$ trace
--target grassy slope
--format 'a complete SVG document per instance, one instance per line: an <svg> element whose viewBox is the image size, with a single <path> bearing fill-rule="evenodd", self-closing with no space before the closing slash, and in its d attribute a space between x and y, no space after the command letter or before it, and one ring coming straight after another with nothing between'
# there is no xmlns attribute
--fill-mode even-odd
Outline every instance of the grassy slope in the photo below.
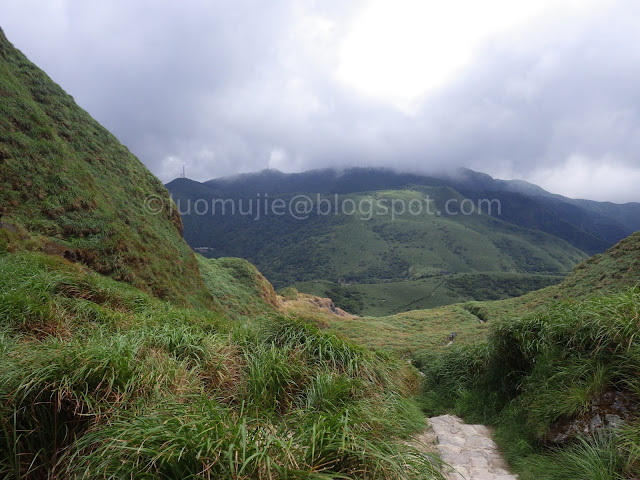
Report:
<svg viewBox="0 0 640 480"><path fill-rule="evenodd" d="M236 319L245 319L271 312L278 303L277 297L273 288L256 268L245 260L237 258L206 259L200 255L196 255L203 280L211 293L220 310L224 311L227 315Z"/></svg>
<svg viewBox="0 0 640 480"><path fill-rule="evenodd" d="M161 183L114 137L83 110L53 81L10 44L0 29L0 214L3 222L22 226L35 238L30 247L60 253L69 250L80 261L94 270L151 292L159 297L185 304L211 305L210 297L200 279L195 258L181 237L182 225L179 215L167 207L154 217L145 210L145 199L152 195L157 205L170 205L168 193Z"/></svg>
<svg viewBox="0 0 640 480"><path fill-rule="evenodd" d="M549 444L548 433L590 413L592 407L608 394L624 395L637 405L640 397L640 345L637 333L640 320L640 236L639 232L620 242L606 252L582 262L562 283L516 298L491 302L473 302L379 318L341 318L326 313L321 316L309 310L306 314L348 337L370 345L385 346L412 356L425 375L422 399L427 414L454 412L474 422L490 423L496 426L496 437L521 479L574 480L578 478L594 480L636 478L640 475L640 409L633 413L626 426L614 436L600 434L557 445ZM459 332L453 344L447 346L447 333Z"/></svg>
<svg viewBox="0 0 640 480"><path fill-rule="evenodd" d="M537 231L515 226L486 215L434 215L438 211L444 211L447 200L463 201L463 197L449 187L420 187L419 190L389 190L370 193L341 195L337 201L338 205L363 205L363 214L314 216L299 221L289 216L263 216L255 221L254 216L230 215L228 206L225 216L218 205L216 214L183 215L186 239L194 246L211 248L206 254L213 257L231 255L250 259L278 289L293 285L302 292L316 294L311 282L337 282L340 278L357 285L364 294L365 310L352 313L381 314L402 311L413 306L423 308L460 301L461 297L481 300L492 298L490 293L478 288L467 289L464 296L450 290L427 302L423 290L414 285L404 290L402 301L386 303L376 291L383 292L388 287L377 284L393 281L417 280L438 276L444 271L458 273L498 273L490 278L498 290L523 292L538 285L537 277L529 278L526 274L537 275L542 274L563 275L585 257L583 253L556 237ZM423 215L367 215L368 205L384 202L389 206L396 199L419 201L423 208ZM195 187L188 190L175 181L173 195L180 203L182 212L187 213L188 200L217 196L214 191L194 182ZM503 273L522 274L505 277ZM427 198L431 214L426 211ZM509 287L517 281L519 288ZM279 197L287 200L291 195Z"/></svg>
<svg viewBox="0 0 640 480"><path fill-rule="evenodd" d="M564 277L552 275L523 274L506 272L500 273L489 272L442 275L437 275L416 280L411 280L370 284L351 284L340 286L332 282L322 281L308 282L292 285L299 291L321 297L331 297L337 306L353 313L364 316L386 316L416 310L428 309L445 305L471 301L478 298L499 299L514 297L561 282ZM359 305L355 305L348 299L357 296Z"/></svg>
<svg viewBox="0 0 640 480"><path fill-rule="evenodd" d="M393 478L421 479L442 478L434 469L438 461L400 440L423 426L423 417L409 397L417 392L418 373L406 363L347 342L293 318L281 315L273 288L248 261L228 258L210 260L194 256L179 236L180 222L178 215L145 215L142 201L150 192L168 203L166 190L122 145L73 103L72 99L12 47L0 33L0 190L2 221L0 225L0 478L63 478L264 479Z"/></svg>
<svg viewBox="0 0 640 480"><path fill-rule="evenodd" d="M423 403L427 413L454 412L473 422L491 423L496 426L496 438L522 480L592 480L637 478L640 473L640 409L640 342L637 335L640 316L640 289L635 287L626 291L568 301L553 302L545 308L521 317L506 319L493 325L485 342L448 349L444 354L426 350L417 354L416 359L425 376ZM603 423L611 429L590 432L588 427ZM570 442L558 439L557 432L568 432ZM620 430L619 421L622 417L626 425ZM621 401L628 405L621 409Z"/></svg>
<svg viewBox="0 0 640 480"><path fill-rule="evenodd" d="M268 303L271 295L258 296L263 280L243 260L204 261L205 281L232 318L244 317L244 322L233 321L217 311L180 307L156 299L133 287L89 271L56 256L30 252L14 253L0 253L0 476L18 478L230 478L336 478L339 472L349 478L435 478L430 458L391 438L407 435L422 424L421 414L405 398L418 386L415 372L409 365L345 342L294 319L285 319Z"/></svg>
<svg viewBox="0 0 640 480"><path fill-rule="evenodd" d="M328 314L318 314L318 321L349 338L376 348L388 347L404 352L415 352L422 349L440 349L447 343L446 339L451 332L457 332L455 343L472 343L485 338L492 324L528 313L545 309L560 299L571 298L580 299L592 295L619 291L640 284L640 232L618 243L604 254L594 256L579 264L563 282L519 297L496 301L459 303L425 310L413 310L389 316L345 318ZM316 313L311 311L302 311L291 306L290 311L312 319Z"/></svg>
<svg viewBox="0 0 640 480"><path fill-rule="evenodd" d="M409 434L420 422L420 414L403 398L415 389L417 380L412 368L381 353L373 353L278 313L270 285L246 262L237 259L197 260L203 273L185 285L178 285L188 271L162 282L171 289L168 294L144 278L153 271L134 262L115 265L128 277L89 261L86 251L103 252L107 258L121 260L130 247L136 250L135 234L113 257L109 239L87 231L92 247L83 247L86 237L74 237L73 224L112 214L103 196L93 205L67 208L65 193L30 191L14 176L1 177L9 180L1 192L8 198L0 244L0 474L20 478L62 477L245 478L335 478L338 473L355 478L432 478L431 460L392 438ZM376 319L335 317L312 310L295 312L300 318L329 324L369 343L395 346L398 350L415 350L420 344L438 346L452 325L461 328L456 344L484 338L493 324L488 343L466 349L450 348L448 357L421 357L428 380L443 380L427 386L425 404L429 408L448 406L499 424L502 438L516 448L509 453L523 456L521 471L542 478L575 478L563 452L530 454L537 438L552 421L585 408L594 396L613 386L639 392L638 291L614 293L624 285L638 285L640 233L589 262L561 284L516 300L458 305ZM1 134L14 142L2 147L2 168L15 174L16 165L31 169L39 182L68 180L71 191L96 172L80 163L60 164L57 154L41 156L47 149L38 142L55 141L42 132L29 136L10 127ZM631 426L619 443L607 443L591 457L610 456L603 468L635 475L638 431ZM217 304L217 309L185 308L153 297L134 286L118 282L57 256L28 250L54 250L62 244L95 269L181 302ZM103 163L103 186L87 193L119 192L120 174L117 163ZM598 291L608 293L601 299L551 308L562 295L580 298ZM23 98L3 104L17 120L34 105ZM133 220L149 219L149 231L164 232L171 219L133 214ZM18 54L2 42L3 61ZM50 205L64 206L52 220L48 214ZM532 309L531 317L504 321ZM182 245L174 227L166 231ZM514 422L530 413L532 422ZM600 471L587 462L589 475ZM505 402L515 402L515 410L504 408ZM202 290L188 293L193 284ZM620 461L619 451L630 453ZM46 105L47 95L37 101Z"/></svg>

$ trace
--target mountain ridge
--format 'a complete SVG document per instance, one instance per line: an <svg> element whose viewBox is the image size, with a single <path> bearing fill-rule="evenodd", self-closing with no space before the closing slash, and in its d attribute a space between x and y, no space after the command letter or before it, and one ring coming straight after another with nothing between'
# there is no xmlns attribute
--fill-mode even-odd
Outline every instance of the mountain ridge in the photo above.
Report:
<svg viewBox="0 0 640 480"><path fill-rule="evenodd" d="M168 191L129 150L85 111L58 85L14 47L0 30L0 216L5 227L0 232L11 243L11 230L21 230L32 237L33 248L46 249L63 254L99 272L132 284L157 296L185 304L212 305L211 296L200 279L196 259L182 238L182 221L175 208L162 208L156 212L154 221L149 221L149 207L172 205ZM112 182L115 171L120 177L119 183Z"/></svg>
<svg viewBox="0 0 640 480"><path fill-rule="evenodd" d="M522 180L500 180L483 173L460 167L452 172L427 175L398 171L387 168L346 168L341 170L328 168L288 174L273 169L219 178L201 182L221 195L233 196L260 193L279 194L297 192L338 193L353 193L418 185L441 186L450 185L473 198L481 198L489 194L512 192L506 199L516 199L521 209L527 208L536 213L537 220L522 218L516 221L518 225L542 230L560 237L589 254L600 253L621 239L640 229L640 202L630 202L619 204L569 198L548 192L540 187ZM512 220L520 217L516 212L506 212ZM172 181L166 185L171 189ZM504 202L507 209L510 203Z"/></svg>
<svg viewBox="0 0 640 480"><path fill-rule="evenodd" d="M197 204L208 205L223 201L234 203L275 200L286 202L305 197L314 205L323 202L373 203L398 199L425 202L442 212L449 202L481 204L487 200L498 203L498 210L484 215L435 215L412 218L392 219L374 216L361 223L346 215L313 215L301 222L289 217L253 218L231 214L198 215L184 209L185 237L192 247L202 248L206 256L241 256L256 264L277 288L292 286L303 292L323 296L344 293L344 309L356 299L362 309L351 313L389 314L405 305L418 305L422 308L466 300L485 300L493 297L460 295L459 282L481 281L495 286L497 291L522 293L524 288L536 288L544 279L501 275L505 273L563 275L587 255L600 253L631 232L640 204L601 204L593 201L588 208L526 182L497 180L486 174L463 169L436 177L371 168L351 168L343 170L322 169L292 174L269 170L216 179L202 183L187 179L177 179L167 184L173 198L183 207ZM371 285L407 281L405 292L413 292L410 298L390 302L387 293L393 290ZM455 274L440 289L442 271ZM467 290L477 295L490 295L473 285ZM491 278L485 275L491 272L501 273ZM437 295L427 295L426 291L437 291ZM624 225L617 220L626 215ZM340 282L348 283L346 289L340 286ZM602 213L612 213L612 219Z"/></svg>
<svg viewBox="0 0 640 480"><path fill-rule="evenodd" d="M637 320L640 316L640 233L628 237L609 250L580 263L564 283L514 299L492 302L468 302L374 319L342 314L331 301L300 295L291 289L278 296L265 278L246 259L195 257L180 237L180 213L158 181L111 136L0 37L0 197L0 475L9 478L216 478L221 480L319 478L431 480L445 478L447 465L411 440L424 428L424 414L442 409L497 424L496 439L523 480L591 478L640 478L638 405L640 354ZM349 199L400 198L429 194L435 207L463 196L449 186L347 195ZM474 217L459 224L441 217L428 218L439 242L499 219ZM403 250L415 224L377 223L375 234L396 241L396 250ZM592 428L597 417L575 418L597 407L612 428L619 418L629 424L602 437ZM333 225L358 248L362 245L363 223L351 224L343 219ZM567 445L547 441L586 423L591 435ZM502 248L527 246L508 234L527 229L503 225ZM383 267L404 268L389 251ZM516 254L512 259L536 267L538 259ZM549 233L527 231L537 243L549 240ZM164 205L164 211L142 201L150 196ZM463 244L450 245L464 259ZM195 186L186 181L175 184L186 190Z"/></svg>

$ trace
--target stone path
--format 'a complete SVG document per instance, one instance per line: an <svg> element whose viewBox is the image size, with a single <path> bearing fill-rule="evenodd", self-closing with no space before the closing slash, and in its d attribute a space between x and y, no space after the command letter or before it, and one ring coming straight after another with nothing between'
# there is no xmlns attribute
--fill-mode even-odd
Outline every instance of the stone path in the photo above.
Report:
<svg viewBox="0 0 640 480"><path fill-rule="evenodd" d="M426 438L422 438L422 442L428 442L431 434L432 443L435 439L435 447L444 461L455 469L446 473L448 480L517 480L517 476L509 473L507 464L501 456L497 446L490 437L489 429L482 425L465 425L460 418L450 415L443 415L428 419L434 432L425 434Z"/></svg>

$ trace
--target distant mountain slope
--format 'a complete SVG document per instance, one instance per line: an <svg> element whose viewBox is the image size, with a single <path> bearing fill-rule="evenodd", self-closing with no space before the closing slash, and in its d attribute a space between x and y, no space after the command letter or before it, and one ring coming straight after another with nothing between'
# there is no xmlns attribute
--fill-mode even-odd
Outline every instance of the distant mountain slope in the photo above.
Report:
<svg viewBox="0 0 640 480"><path fill-rule="evenodd" d="M365 300L362 312L388 313L391 306L404 305L426 307L468 299L455 288L437 288L438 295L426 295L440 280L436 277L443 272L458 274L481 273L466 279L509 282L498 286L496 291L515 292L540 284L538 279L513 276L486 276L497 273L562 275L587 255L602 252L640 227L640 203L622 205L564 198L524 181L495 179L488 175L466 169L459 169L427 176L374 168L350 168L343 170L326 169L290 174L269 170L216 179L201 183L186 179L177 179L167 184L183 215L186 240L194 247L203 247L205 256L240 256L254 262L277 288L292 285L307 293L322 294L317 286L351 282L347 290ZM430 200L434 210L444 211L447 201L478 203L491 200L493 208L484 215L406 215L399 219L377 214L364 222L356 215L309 215L303 222L288 215L254 218L255 215L222 214L223 203L247 206L266 199L285 202L308 197L314 204L327 201L369 203L396 198ZM382 282L426 280L406 290L402 302L390 302ZM493 297L482 295L474 299L485 300ZM479 293L482 289L473 286L470 290Z"/></svg>
<svg viewBox="0 0 640 480"><path fill-rule="evenodd" d="M543 231L566 241L575 247L589 254L600 253L621 238L631 232L613 221L609 221L608 228L601 221L588 214L582 209L566 202L559 202L538 197L533 197L516 192L499 190L473 190L460 188L460 192L468 198L475 200L486 198L496 199L500 201L501 208L500 215L494 215L504 221L527 228Z"/></svg>
<svg viewBox="0 0 640 480"><path fill-rule="evenodd" d="M571 273L560 283L518 297L495 301L467 302L426 309L418 309L383 317L363 317L351 318L300 309L293 301L286 305L292 314L304 315L351 339L373 347L385 347L408 353L424 350L429 351L444 349L448 342L447 338L452 332L456 332L454 344L467 344L485 340L490 328L495 325L534 313L545 312L551 308L583 301L587 299L619 294L640 286L640 231L621 241L604 253L589 258L577 265Z"/></svg>
<svg viewBox="0 0 640 480"><path fill-rule="evenodd" d="M468 199L444 180L372 169L348 170L341 175L331 169L288 175L273 170L200 184L188 179L177 179L167 185L183 216L186 241L207 257L240 256L253 262L278 289L292 285L306 293L332 297L330 284L348 283L346 294L362 295L362 309L350 312L377 314L445 304L467 299L481 300L519 293L555 282L586 256L584 252L557 237L535 229L525 228L505 220L499 215L489 216L476 209L469 216L447 206L460 204ZM287 205L299 198L308 199L315 205L303 220L288 212L283 215L264 214L257 216L256 201L278 201ZM376 205L381 202L389 206L395 201L422 206L419 214L394 215L389 211L346 213L340 209L342 205ZM387 296L392 282L414 281L411 287L403 290L401 284L394 285L406 294L389 303ZM469 282L480 281L495 285L495 289L483 289L476 285L461 290L459 281ZM317 207L330 203L341 211L324 214L317 211ZM336 297L337 305L347 309L353 302L340 303ZM325 286L327 292L319 291L313 282ZM456 275L482 273L458 279ZM438 285L445 279L450 280L442 289ZM253 214L245 214L252 204L254 208ZM548 275L546 279L526 275ZM431 293L438 286L438 295Z"/></svg>
<svg viewBox="0 0 640 480"><path fill-rule="evenodd" d="M570 200L568 201L574 203L583 208L616 221L620 224L635 231L640 230L640 203L637 202L625 204L617 204L609 202L597 202L589 200L582 200Z"/></svg>
<svg viewBox="0 0 640 480"><path fill-rule="evenodd" d="M409 173L399 173L390 169L380 168L350 168L345 170L327 169L320 169L297 173L286 174L274 169L267 169L262 171L214 179L203 183L209 187L223 194L236 196L257 193L280 194L298 192L309 192L329 194L338 193L351 193L403 188L415 184L431 186L445 186L452 183L442 179Z"/></svg>
<svg viewBox="0 0 640 480"><path fill-rule="evenodd" d="M543 207L545 214L541 216L538 208L530 209L539 215L534 221L526 214L527 210L520 208L514 210L513 204L505 203L508 211L503 213L509 215L512 221L523 226L538 228L558 236L589 253L599 253L623 238L640 229L640 203L635 202L623 204L576 199L572 199L548 192L537 186L521 180L502 180L494 179L488 175L467 169L459 169L456 174L449 177L460 189L474 198L479 195L497 192L510 192L515 195L521 195ZM573 232L552 221L554 216L573 227ZM576 232L580 232L584 238L576 237Z"/></svg>
<svg viewBox="0 0 640 480"><path fill-rule="evenodd" d="M495 179L488 175L467 169L459 169L430 176L407 173L399 173L389 169L365 168L351 168L340 171L329 169L290 174L285 174L276 170L270 170L216 179L204 182L221 196L237 198L258 193L279 194L297 192L342 193L367 192L388 189L403 189L414 185L431 186L450 186L471 199L488 198L501 200L502 208L499 218L523 227L543 231L558 237L589 254L599 253L623 238L640 229L640 203L617 204L584 200L575 200L550 193L535 185L519 180L508 181Z"/></svg>
<svg viewBox="0 0 640 480"><path fill-rule="evenodd" d="M0 242L7 243L22 227L34 238L32 248L40 248L52 253L66 254L69 259L78 261L98 272L129 283L167 299L182 303L211 305L211 298L200 278L195 257L181 237L182 223L176 209L164 208L154 213L148 210L163 205L168 208L171 200L165 188L119 141L78 106L69 95L11 45L0 29L0 215L3 227L0 231Z"/></svg>

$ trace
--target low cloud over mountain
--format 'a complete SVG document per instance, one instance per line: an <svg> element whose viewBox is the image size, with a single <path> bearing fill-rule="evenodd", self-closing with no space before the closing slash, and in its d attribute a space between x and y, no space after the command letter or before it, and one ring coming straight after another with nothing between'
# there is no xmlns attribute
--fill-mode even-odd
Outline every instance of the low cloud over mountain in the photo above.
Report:
<svg viewBox="0 0 640 480"><path fill-rule="evenodd" d="M640 4L634 1L482 2L482 9L473 2L458 1L445 8L421 1L383 2L368 0L353 2L235 1L173 3L162 1L90 3L72 0L55 2L28 0L21 2L0 1L0 21L9 38L123 141L163 182L178 176L184 163L189 177L200 180L270 167L290 172L330 166L388 166L418 173L446 165L462 165L503 178L524 178L560 194L599 200L636 201L640 172L640 51L636 48L640 35Z"/></svg>

